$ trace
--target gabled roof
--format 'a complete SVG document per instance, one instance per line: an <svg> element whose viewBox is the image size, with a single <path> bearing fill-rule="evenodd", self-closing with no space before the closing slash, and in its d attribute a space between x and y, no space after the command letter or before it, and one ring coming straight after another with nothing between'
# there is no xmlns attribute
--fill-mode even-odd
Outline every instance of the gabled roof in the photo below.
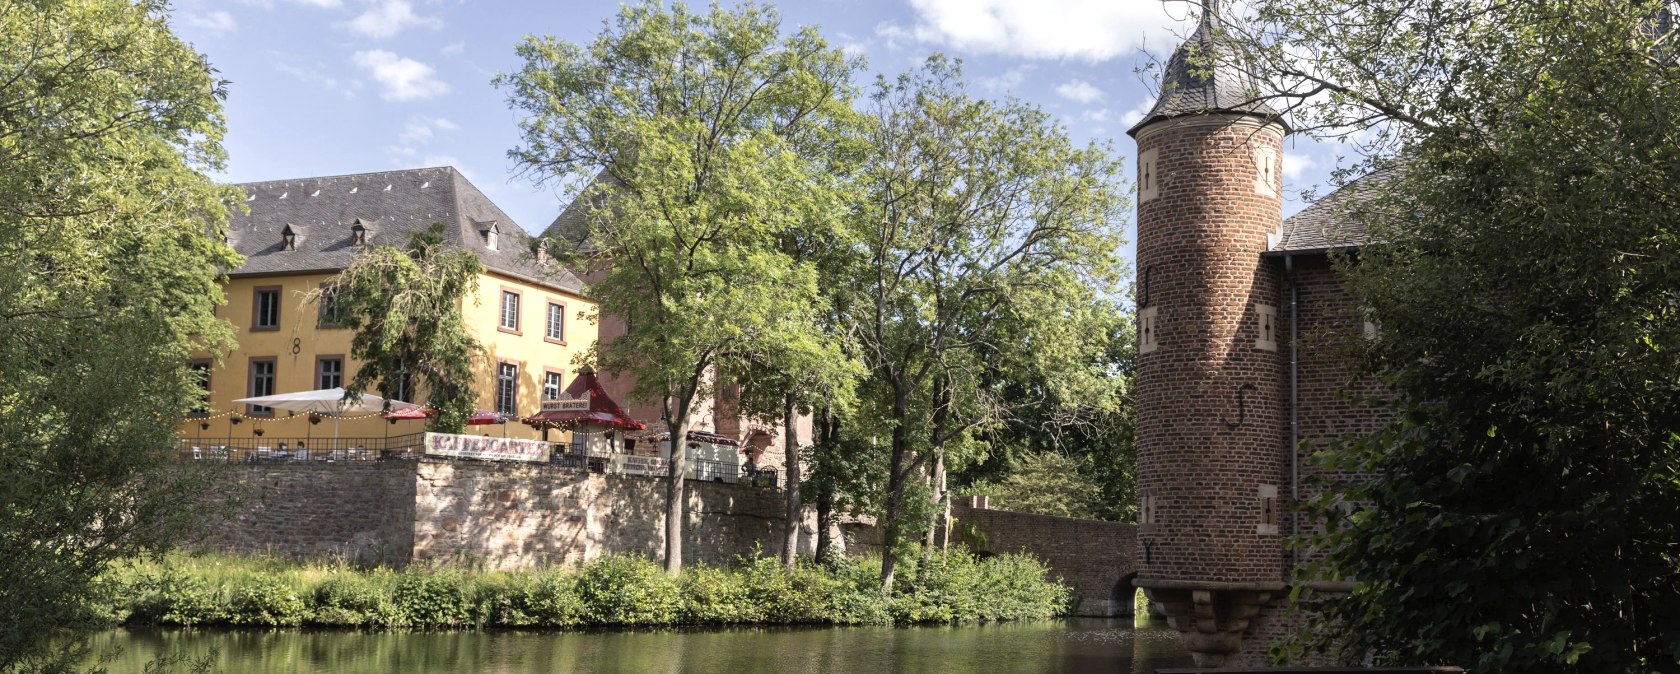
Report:
<svg viewBox="0 0 1680 674"><path fill-rule="evenodd" d="M581 369L571 385L564 392L567 397L574 399L588 396L590 408L586 411L545 411L522 420L535 427L552 426L564 426L581 423L597 423L627 430L643 430L647 427L633 418L605 391L593 369L586 365Z"/></svg>
<svg viewBox="0 0 1680 674"><path fill-rule="evenodd" d="M1126 133L1133 136L1144 127L1157 121L1181 116L1222 113L1236 113L1249 114L1284 123L1279 112L1260 100L1258 79L1248 68L1237 62L1237 52L1219 32L1212 21L1204 20L1195 32L1175 51L1163 73L1159 96L1153 108Z"/></svg>
<svg viewBox="0 0 1680 674"><path fill-rule="evenodd" d="M228 240L246 259L243 266L228 271L232 277L342 270L362 247L355 244L352 227L359 219L368 229L368 245L407 245L411 234L429 228L434 221L446 223L445 243L474 251L489 270L569 292L582 293L582 283L561 265L539 265L529 251L529 237L509 216L451 166L348 175L243 183L249 214L231 213ZM478 230L489 221L499 222L500 240L497 251L489 248ZM288 225L297 233L295 250L284 250L281 233Z"/></svg>
<svg viewBox="0 0 1680 674"><path fill-rule="evenodd" d="M592 211L605 205L612 199L614 190L619 189L624 184L603 170L597 173L590 183L555 219L544 232L543 236L566 242L575 247L578 252L588 253L595 252L589 238L589 227L588 216Z"/></svg>
<svg viewBox="0 0 1680 674"><path fill-rule="evenodd" d="M1345 217L1346 210L1373 198L1392 174L1388 169L1383 169L1368 174L1348 183L1284 221L1280 238L1267 253L1276 255L1321 253L1339 249L1355 249L1369 243L1370 236L1363 223L1356 218Z"/></svg>

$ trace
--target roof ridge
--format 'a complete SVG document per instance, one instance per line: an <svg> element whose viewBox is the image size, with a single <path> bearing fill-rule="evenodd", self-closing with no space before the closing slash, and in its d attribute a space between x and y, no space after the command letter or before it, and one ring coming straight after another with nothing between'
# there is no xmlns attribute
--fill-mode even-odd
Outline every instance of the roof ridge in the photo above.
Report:
<svg viewBox="0 0 1680 674"><path fill-rule="evenodd" d="M440 166L421 167L383 171L376 171L320 176L315 176L231 183L236 186L258 186L274 184L303 182L385 175L408 174L430 171L442 170L458 174L458 170L451 165L438 165Z"/></svg>

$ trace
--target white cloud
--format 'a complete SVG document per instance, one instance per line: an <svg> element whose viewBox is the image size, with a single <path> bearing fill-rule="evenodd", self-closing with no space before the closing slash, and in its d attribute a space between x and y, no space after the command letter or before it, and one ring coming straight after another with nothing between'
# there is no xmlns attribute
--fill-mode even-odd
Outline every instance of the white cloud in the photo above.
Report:
<svg viewBox="0 0 1680 674"><path fill-rule="evenodd" d="M296 2L321 8L331 9L340 7L342 4L341 0L295 0Z"/></svg>
<svg viewBox="0 0 1680 674"><path fill-rule="evenodd" d="M1024 82L1028 74L1037 68L1034 64L1026 64L1012 68L997 76L979 78L980 85L990 93L1003 93L1012 91Z"/></svg>
<svg viewBox="0 0 1680 674"><path fill-rule="evenodd" d="M1144 99L1121 115L1121 124L1129 128L1139 122L1153 107L1156 101L1155 97L1151 96Z"/></svg>
<svg viewBox="0 0 1680 674"><path fill-rule="evenodd" d="M425 17L415 14L412 4L407 0L381 0L345 25L350 31L375 39L382 39L391 37L412 26L422 26L437 29L443 25L442 21L434 17ZM320 0L304 0L310 2L316 2Z"/></svg>
<svg viewBox="0 0 1680 674"><path fill-rule="evenodd" d="M1282 168L1285 179L1294 182L1299 181L1305 174L1318 168L1318 162L1307 156L1286 152L1283 157Z"/></svg>
<svg viewBox="0 0 1680 674"><path fill-rule="evenodd" d="M917 40L968 52L1051 59L1077 58L1095 62L1110 59L1142 46L1146 37L1159 38L1170 35L1169 28L1177 25L1157 2L1128 0L910 0L919 18L912 32ZM893 30L909 34L905 29L891 24ZM882 27L877 27L877 35L882 35Z"/></svg>
<svg viewBox="0 0 1680 674"><path fill-rule="evenodd" d="M458 125L445 118L431 118L417 115L406 124L399 140L406 144L419 144L427 142L434 136L436 131L451 131L459 129Z"/></svg>
<svg viewBox="0 0 1680 674"><path fill-rule="evenodd" d="M465 41L457 41L447 45L441 49L439 53L445 56L458 55L464 52L465 46Z"/></svg>
<svg viewBox="0 0 1680 674"><path fill-rule="evenodd" d="M1081 114L1081 119L1085 121L1100 124L1105 123L1110 120L1112 112L1107 108L1093 110L1088 110Z"/></svg>
<svg viewBox="0 0 1680 674"><path fill-rule="evenodd" d="M424 63L383 50L357 51L353 56L354 64L367 71L383 88L382 97L387 100L405 101L430 98L449 92L449 86L436 78L435 70Z"/></svg>
<svg viewBox="0 0 1680 674"><path fill-rule="evenodd" d="M225 11L213 11L203 14L189 14L186 18L187 24L193 27L201 29L211 34L219 36L235 32L238 26L232 15Z"/></svg>
<svg viewBox="0 0 1680 674"><path fill-rule="evenodd" d="M1075 79L1059 85L1055 89L1056 93L1065 98L1084 104L1089 104L1101 100L1104 96L1102 90L1083 80Z"/></svg>
<svg viewBox="0 0 1680 674"><path fill-rule="evenodd" d="M905 45L914 41L916 37L911 31L893 22L880 22L875 29L875 35L883 40L888 48L896 51Z"/></svg>

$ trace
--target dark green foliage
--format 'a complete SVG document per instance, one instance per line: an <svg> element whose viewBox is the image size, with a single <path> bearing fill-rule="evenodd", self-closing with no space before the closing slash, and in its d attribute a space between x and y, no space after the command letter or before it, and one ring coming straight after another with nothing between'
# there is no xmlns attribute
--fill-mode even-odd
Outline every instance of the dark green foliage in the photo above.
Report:
<svg viewBox="0 0 1680 674"><path fill-rule="evenodd" d="M317 586L313 595L314 607L310 619L315 624L335 626L370 626L383 624L389 609L384 588L370 577L357 574L341 574L326 579Z"/></svg>
<svg viewBox="0 0 1680 674"><path fill-rule="evenodd" d="M1327 602L1310 645L1341 650L1348 660L1459 665L1480 672L1680 672L1680 281L1680 61L1672 2L1647 0L1410 1L1292 0L1262 3L1257 15L1289 53L1273 53L1285 72L1313 53L1309 69L1339 93L1310 108L1316 121L1363 129L1376 122L1387 173L1366 182L1370 199L1342 208L1341 219L1368 227L1373 242L1341 265L1368 314L1340 317L1353 334L1364 318L1382 326L1375 340L1347 339L1392 394L1393 421L1372 436L1344 441L1326 456L1330 467L1371 476L1330 492L1313 506L1334 527L1313 543L1329 555L1320 574L1357 580L1352 596Z"/></svg>
<svg viewBox="0 0 1680 674"><path fill-rule="evenodd" d="M289 627L301 625L309 615L307 602L293 584L283 579L267 575L257 575L232 588L226 619L233 624L272 627Z"/></svg>
<svg viewBox="0 0 1680 674"><path fill-rule="evenodd" d="M480 586L495 608L488 612L490 624L508 627L569 627L582 624L585 617L583 601L577 590L577 580L575 576L555 570L546 570L527 574L508 574L497 584Z"/></svg>
<svg viewBox="0 0 1680 674"><path fill-rule="evenodd" d="M474 574L451 568L361 571L338 567L293 566L284 562L221 557L177 559L158 582L121 585L141 590L130 600L119 596L97 609L133 625L230 625L275 627L305 625L369 628L458 629L704 624L882 624L924 622L975 622L1042 619L1066 613L1068 593L1064 586L1046 580L1047 568L1030 556L1008 555L981 560L959 550L934 555L888 597L879 591L880 559L835 558L821 564L805 560L790 571L775 557L746 558L729 568L694 565L675 580L646 558L626 555L603 556L575 572L553 569ZM125 569L124 575L144 576L145 564Z"/></svg>
<svg viewBox="0 0 1680 674"><path fill-rule="evenodd" d="M460 572L446 569L434 570L421 569L404 572L397 580L391 592L391 625L418 629L450 629L473 626L475 614L471 579Z"/></svg>
<svg viewBox="0 0 1680 674"><path fill-rule="evenodd" d="M894 621L899 623L954 622L1042 619L1063 614L1069 609L1070 591L1058 582L1044 582L1049 569L1030 555L1008 554L981 560L959 548L934 554L923 560L900 586L891 606Z"/></svg>
<svg viewBox="0 0 1680 674"><path fill-rule="evenodd" d="M676 580L667 575L660 566L643 557L627 555L608 555L588 564L578 578L577 589L584 606L584 614L590 624L627 625L666 624L677 622L681 608L681 597Z"/></svg>

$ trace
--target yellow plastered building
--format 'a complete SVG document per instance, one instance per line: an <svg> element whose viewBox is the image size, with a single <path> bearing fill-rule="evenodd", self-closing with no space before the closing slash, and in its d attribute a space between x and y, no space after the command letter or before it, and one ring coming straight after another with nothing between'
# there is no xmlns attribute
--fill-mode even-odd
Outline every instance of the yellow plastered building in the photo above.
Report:
<svg viewBox="0 0 1680 674"><path fill-rule="evenodd" d="M534 439L541 435L517 420L538 413L543 397L556 397L577 374L577 357L595 343L596 326L578 317L594 305L582 293L582 283L566 269L533 253L529 235L454 168L444 167L242 184L249 213L232 215L228 241L246 258L243 266L229 271L224 289L228 302L217 311L236 331L237 347L218 361L210 354L197 354L193 366L204 371L209 392L207 408L182 421L180 435L191 446L295 446L300 439L311 448L377 446L388 438L423 432L424 420L389 421L377 416L311 419L310 415L234 404L240 398L332 388L349 382L358 364L350 356L353 331L333 324L305 295L326 283L359 252L377 245L406 246L411 234L444 222L446 244L474 251L485 265L475 296L465 299L462 313L469 332L483 348L474 383L479 408L504 415L508 423L470 426L468 433ZM394 398L423 404L425 392L399 385ZM570 441L562 433L549 440Z"/></svg>

